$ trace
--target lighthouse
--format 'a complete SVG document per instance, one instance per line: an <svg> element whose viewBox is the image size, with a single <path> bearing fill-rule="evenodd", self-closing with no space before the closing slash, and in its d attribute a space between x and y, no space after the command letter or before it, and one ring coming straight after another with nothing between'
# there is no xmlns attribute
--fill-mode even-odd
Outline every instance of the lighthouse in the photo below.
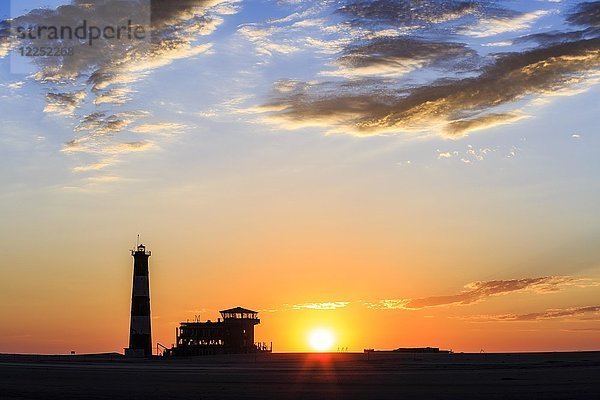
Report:
<svg viewBox="0 0 600 400"><path fill-rule="evenodd" d="M125 349L125 355L136 357L150 357L152 354L152 349L149 288L149 258L151 254L143 244L139 244L131 253L134 259L134 266L132 290L130 332L129 347Z"/></svg>

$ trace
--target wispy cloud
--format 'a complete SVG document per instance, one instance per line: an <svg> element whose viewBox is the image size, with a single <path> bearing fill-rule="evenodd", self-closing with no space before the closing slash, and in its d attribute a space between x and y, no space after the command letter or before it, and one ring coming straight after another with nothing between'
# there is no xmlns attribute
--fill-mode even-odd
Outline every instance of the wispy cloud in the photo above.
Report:
<svg viewBox="0 0 600 400"><path fill-rule="evenodd" d="M106 168L113 164L113 160L105 160L107 161L103 161L86 165L82 165L74 167L73 170L75 172L81 172L98 171Z"/></svg>
<svg viewBox="0 0 600 400"><path fill-rule="evenodd" d="M509 124L516 122L529 117L529 116L522 112L516 111L505 113L492 113L486 114L469 119L458 120L451 122L447 125L446 131L447 135L454 137L459 137L464 136L469 133L475 131L488 129L497 126Z"/></svg>
<svg viewBox="0 0 600 400"><path fill-rule="evenodd" d="M351 302L341 302L332 302L310 303L304 303L291 305L291 308L297 310L303 309L322 310L333 310L347 307Z"/></svg>
<svg viewBox="0 0 600 400"><path fill-rule="evenodd" d="M364 302L363 304L368 308L372 309L395 310L399 309L404 310L408 309L407 305L410 301L410 299L384 299L386 300L381 300L374 302Z"/></svg>
<svg viewBox="0 0 600 400"><path fill-rule="evenodd" d="M494 155L504 158L515 158L521 150L518 146L514 145L510 146L484 147L475 147L472 145L467 145L465 149L448 151L437 150L437 160L446 160L455 159L467 164L473 164L471 163L481 162Z"/></svg>
<svg viewBox="0 0 600 400"><path fill-rule="evenodd" d="M84 142L74 140L67 143L64 147L62 151L66 153L91 153L103 155L110 155L114 156L124 154L146 151L156 146L152 143L147 141L142 141L119 143L110 142L110 144L101 143L100 146L97 142L83 141Z"/></svg>
<svg viewBox="0 0 600 400"><path fill-rule="evenodd" d="M541 10L525 13L515 13L511 15L498 16L480 20L476 25L463 29L462 34L479 38L494 36L503 33L510 32L514 32L528 28L536 21L549 13L549 11Z"/></svg>
<svg viewBox="0 0 600 400"><path fill-rule="evenodd" d="M585 306L583 307L576 307L560 309L551 309L539 312L535 312L522 314L483 315L474 316L465 318L468 320L477 322L514 321L532 321L556 319L565 320L572 319L576 319L583 316L592 316L596 320L600 321L600 306Z"/></svg>
<svg viewBox="0 0 600 400"><path fill-rule="evenodd" d="M177 123L161 122L157 123L149 123L140 125L135 127L130 130L135 133L152 134L158 134L167 135L171 134L180 133L184 131L187 127L186 125Z"/></svg>
<svg viewBox="0 0 600 400"><path fill-rule="evenodd" d="M409 299L388 299L364 304L369 308L388 309L396 309L415 310L423 308L456 305L466 305L476 303L492 296L504 295L512 293L527 291L538 293L546 293L559 291L571 286L583 286L596 285L592 281L560 276L547 276L549 277L530 278L503 280L480 281L467 284L461 292L455 294Z"/></svg>

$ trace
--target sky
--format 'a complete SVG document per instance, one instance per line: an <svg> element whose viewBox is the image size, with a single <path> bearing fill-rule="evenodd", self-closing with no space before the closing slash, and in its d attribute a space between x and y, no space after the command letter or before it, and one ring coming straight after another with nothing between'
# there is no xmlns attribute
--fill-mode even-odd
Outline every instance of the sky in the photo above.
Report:
<svg viewBox="0 0 600 400"><path fill-rule="evenodd" d="M330 330L335 338L332 350L429 346L468 352L590 350L600 348L600 167L598 126L600 83L600 2L556 0L504 1L365 0L143 1L81 0L0 1L0 353L119 352L127 348L133 259L130 254L138 234L149 250L153 341L171 347L179 321L217 318L219 310L241 305L259 312L256 340L273 343L274 351L311 351L309 336L316 329ZM55 41L17 38L15 28L90 23L105 27L126 17L147 28L150 35L142 40ZM71 47L75 54L62 57L25 57L20 47Z"/></svg>

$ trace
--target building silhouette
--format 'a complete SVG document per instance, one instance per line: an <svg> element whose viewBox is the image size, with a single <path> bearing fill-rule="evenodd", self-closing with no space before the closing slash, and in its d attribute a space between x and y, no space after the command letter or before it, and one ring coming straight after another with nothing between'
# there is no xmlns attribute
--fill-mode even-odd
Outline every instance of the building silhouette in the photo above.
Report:
<svg viewBox="0 0 600 400"><path fill-rule="evenodd" d="M170 349L165 350L164 355L171 356L193 356L219 354L238 354L264 352L272 351L272 344L269 348L265 343L254 343L254 327L260 323L257 312L240 307L220 311L221 317L217 322L206 321L182 322L176 330L176 344Z"/></svg>

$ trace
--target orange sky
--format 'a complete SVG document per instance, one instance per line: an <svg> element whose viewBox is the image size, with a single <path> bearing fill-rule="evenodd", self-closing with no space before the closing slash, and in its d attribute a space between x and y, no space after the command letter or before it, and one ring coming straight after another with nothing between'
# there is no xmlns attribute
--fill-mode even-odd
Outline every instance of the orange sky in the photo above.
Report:
<svg viewBox="0 0 600 400"><path fill-rule="evenodd" d="M50 353L122 351L128 344L133 259L129 252L138 233L149 249L153 341L170 347L179 321L217 318L219 309L241 306L260 311L256 339L273 343L275 351L307 351L310 330L330 328L337 338L334 346L356 351L428 345L460 351L600 350L600 169L598 119L600 112L600 52L596 3L543 1L495 2L470 0L468 8L459 2L417 1L407 16L394 1L200 1L161 2L162 12L140 24L151 23L153 44L98 41L96 47L72 42L77 51L68 64L55 57L32 60L18 58L16 38L0 39L0 352ZM0 27L9 16L22 26L89 19L111 17L86 3L26 14L37 7L65 5L71 0L26 1L0 3ZM119 22L124 11L109 8Z"/></svg>

